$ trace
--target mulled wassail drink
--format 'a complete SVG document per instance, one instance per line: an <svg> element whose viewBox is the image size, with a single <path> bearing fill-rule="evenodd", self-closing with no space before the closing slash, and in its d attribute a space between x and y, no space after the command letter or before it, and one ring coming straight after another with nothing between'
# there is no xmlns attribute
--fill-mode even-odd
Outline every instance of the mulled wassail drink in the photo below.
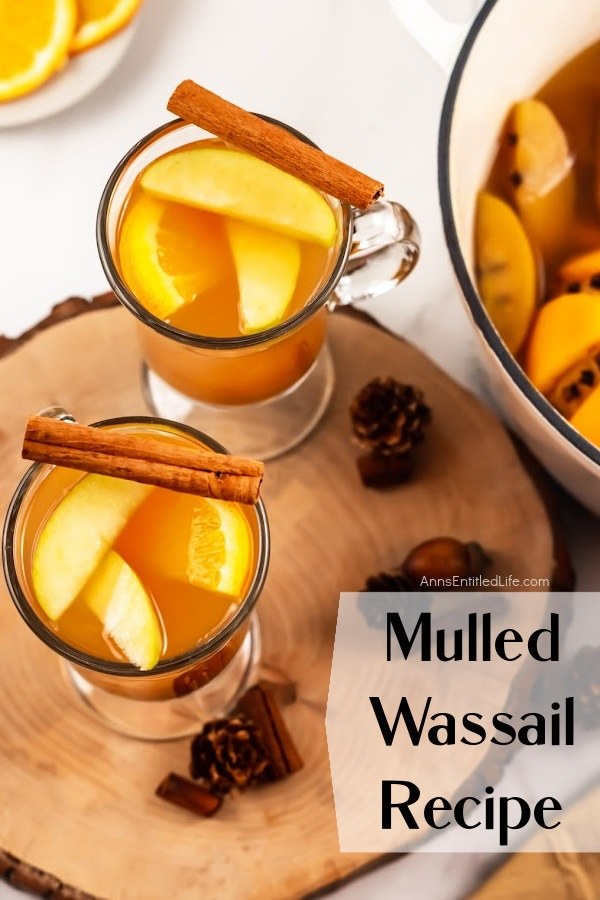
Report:
<svg viewBox="0 0 600 900"><path fill-rule="evenodd" d="M579 433L600 447L600 43L596 42L565 64L534 96L518 100L509 111L498 141L497 151L486 185L479 195L475 227L475 245L479 291L485 307L509 351L514 354L535 386Z"/></svg>
<svg viewBox="0 0 600 900"><path fill-rule="evenodd" d="M200 140L157 157L138 174L123 206L116 242L116 262L125 285L149 313L183 332L218 339L232 339L265 332L289 320L307 304L323 284L339 251L338 202L265 162L214 139ZM272 341L258 352L232 354L196 353L147 328L141 328L142 352L152 369L184 395L206 403L239 405L265 400L290 388L310 369L325 339L325 309L282 339Z"/></svg>
<svg viewBox="0 0 600 900"><path fill-rule="evenodd" d="M334 365L326 340L328 313L338 306L379 297L390 291L412 270L419 256L418 230L409 213L397 202L382 200L383 184L323 152L288 125L246 111L188 80L176 87L167 108L180 117L153 131L128 152L110 176L100 201L97 223L98 247L103 268L118 299L135 316L143 356L142 379L145 400L154 415L191 423L207 430L236 452L266 461L290 450L310 434L322 417L334 392Z"/></svg>
<svg viewBox="0 0 600 900"><path fill-rule="evenodd" d="M31 579L37 613L63 642L99 659L129 662L142 671L151 671L159 661L182 655L212 636L237 608L252 579L256 561L256 540L249 512L240 505L197 497L101 475L79 475L68 469L54 468L47 476L40 496L29 511L24 552L31 561ZM223 653L219 659L205 664L206 679L217 674L223 663ZM148 696L169 691L170 685L153 685ZM68 566L60 566L60 559L68 560Z"/></svg>
<svg viewBox="0 0 600 900"><path fill-rule="evenodd" d="M160 486L163 468L174 485L180 473L187 479L186 460L214 459L218 468L235 459L216 453L208 438L184 426L149 419L111 420L95 428L37 418L30 421L24 447L26 457L44 461L46 445L66 434L65 465L39 465L31 469L13 499L5 531L5 556L8 582L19 610L38 636L73 663L81 678L107 692L138 700L163 700L186 695L218 678L239 652L249 632L249 615L262 585L266 568L268 536L262 504L229 501ZM79 456L89 453L90 434L95 458L108 459L114 470L128 472L124 478L66 467L71 459L79 468ZM135 459L130 446L132 436L144 454L155 449L158 455ZM132 480L131 473L144 479L148 471L155 484ZM214 477L218 492L226 476L220 471ZM126 442L116 447L121 456L111 456L115 439Z"/></svg>

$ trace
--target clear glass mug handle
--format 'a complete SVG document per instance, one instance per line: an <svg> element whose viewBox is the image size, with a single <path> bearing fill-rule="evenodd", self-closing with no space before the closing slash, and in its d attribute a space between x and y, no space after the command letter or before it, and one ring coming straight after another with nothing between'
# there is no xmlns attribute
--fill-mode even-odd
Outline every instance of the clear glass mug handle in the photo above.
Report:
<svg viewBox="0 0 600 900"><path fill-rule="evenodd" d="M76 423L75 417L69 412L63 408L58 406L54 406L45 408L37 413L37 416L60 420L66 422Z"/></svg>
<svg viewBox="0 0 600 900"><path fill-rule="evenodd" d="M380 200L364 211L354 210L354 229L352 247L344 272L333 293L329 303L330 308L349 305L381 296L390 291L410 273L418 261L420 250L420 238L417 225L406 209L396 202Z"/></svg>

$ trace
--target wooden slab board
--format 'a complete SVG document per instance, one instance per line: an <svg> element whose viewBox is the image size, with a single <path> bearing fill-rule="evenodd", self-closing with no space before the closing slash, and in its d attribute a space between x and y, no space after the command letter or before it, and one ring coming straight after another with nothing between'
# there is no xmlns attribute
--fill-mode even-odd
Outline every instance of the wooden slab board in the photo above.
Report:
<svg viewBox="0 0 600 900"><path fill-rule="evenodd" d="M339 853L325 736L324 719L339 591L361 589L367 575L398 563L415 543L443 533L481 542L495 558L493 571L522 577L550 578L554 568L554 541L546 507L502 426L471 394L462 389L413 346L366 322L336 314L331 321L331 345L338 379L333 403L317 432L296 451L268 464L264 495L272 530L272 561L265 591L259 603L264 661L299 683L299 700L284 713L306 763L305 770L282 784L251 792L226 804L214 820L200 820L153 797L154 788L169 770L187 773L188 743L153 745L132 741L101 728L81 707L66 684L57 658L27 630L2 587L0 599L0 845L0 872L48 897L81 897L62 883L111 900L214 897L269 900L307 896L379 862L381 857ZM20 343L0 342L0 428L0 505L3 512L25 467L18 454L27 416L53 403L69 408L81 422L145 412L139 385L139 360L131 317L122 308L103 308L36 330ZM434 414L427 442L420 450L412 483L384 493L365 490L358 481L349 434L348 404L355 392L375 374L392 375L422 388ZM69 301L75 313L87 307L79 301ZM457 787L473 773L457 773Z"/></svg>

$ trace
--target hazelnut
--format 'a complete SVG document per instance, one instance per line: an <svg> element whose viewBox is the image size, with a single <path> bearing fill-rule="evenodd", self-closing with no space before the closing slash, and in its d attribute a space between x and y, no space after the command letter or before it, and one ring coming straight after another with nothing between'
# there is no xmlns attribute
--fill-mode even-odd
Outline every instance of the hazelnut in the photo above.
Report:
<svg viewBox="0 0 600 900"><path fill-rule="evenodd" d="M475 542L463 543L451 537L438 537L424 542L417 546L408 554L401 567L403 573L418 587L424 579L428 581L434 579L450 579L454 577L465 578L481 575L489 565L491 561L481 546Z"/></svg>

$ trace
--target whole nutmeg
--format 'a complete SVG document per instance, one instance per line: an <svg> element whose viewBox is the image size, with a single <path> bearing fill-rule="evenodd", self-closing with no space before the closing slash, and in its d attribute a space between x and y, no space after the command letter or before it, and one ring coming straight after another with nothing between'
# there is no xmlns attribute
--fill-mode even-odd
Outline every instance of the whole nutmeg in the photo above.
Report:
<svg viewBox="0 0 600 900"><path fill-rule="evenodd" d="M417 546L408 554L401 567L403 573L418 587L425 581L454 579L454 577L465 578L481 575L489 565L491 561L479 543L473 542L463 543L451 537L438 537L424 542Z"/></svg>

